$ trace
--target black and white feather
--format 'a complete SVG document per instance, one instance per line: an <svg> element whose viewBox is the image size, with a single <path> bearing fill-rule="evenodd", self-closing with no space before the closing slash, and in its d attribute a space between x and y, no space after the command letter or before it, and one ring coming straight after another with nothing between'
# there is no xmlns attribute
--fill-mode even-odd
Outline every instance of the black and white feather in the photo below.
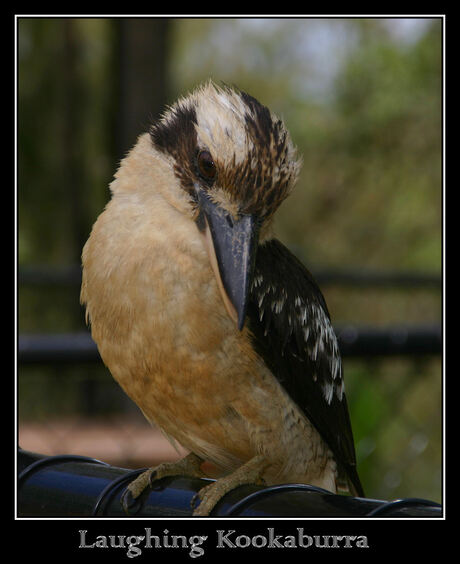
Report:
<svg viewBox="0 0 460 564"><path fill-rule="evenodd" d="M319 432L333 453L339 468L339 474L345 474L355 495L364 495L356 469L355 449L344 386L341 358L336 336L332 327L328 310L323 296L312 276L299 260L278 240L272 239L258 246L254 278L248 310L248 327L251 333L254 347L278 381Z"/></svg>

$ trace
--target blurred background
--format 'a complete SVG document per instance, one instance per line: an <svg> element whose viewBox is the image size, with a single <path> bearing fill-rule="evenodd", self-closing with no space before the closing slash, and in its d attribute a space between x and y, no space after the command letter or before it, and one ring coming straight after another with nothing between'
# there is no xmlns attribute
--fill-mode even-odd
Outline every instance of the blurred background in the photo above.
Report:
<svg viewBox="0 0 460 564"><path fill-rule="evenodd" d="M94 351L79 301L80 255L92 225L110 196L108 186L121 158L164 107L208 77L244 88L284 119L305 162L297 188L279 210L276 226L279 238L299 256L319 280L340 339L360 474L369 498L421 497L442 501L442 46L443 20L420 18L190 19L146 18L18 18L17 23L17 69L18 349L17 372L18 440L22 448L45 454L85 454L125 468L146 466L179 456L157 430L153 430L111 377Z"/></svg>

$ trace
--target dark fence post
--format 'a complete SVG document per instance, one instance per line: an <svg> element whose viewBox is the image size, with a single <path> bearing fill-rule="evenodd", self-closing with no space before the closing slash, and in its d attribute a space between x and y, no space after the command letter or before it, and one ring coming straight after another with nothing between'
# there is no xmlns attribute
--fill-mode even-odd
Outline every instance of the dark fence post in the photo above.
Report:
<svg viewBox="0 0 460 564"><path fill-rule="evenodd" d="M118 109L114 118L117 143L116 152L119 160L134 144L139 134L147 131L150 120L157 119L166 102L168 93L167 67L171 21L169 18L128 18L116 18L114 22L117 40L117 52L116 63L118 68L114 69L118 82Z"/></svg>

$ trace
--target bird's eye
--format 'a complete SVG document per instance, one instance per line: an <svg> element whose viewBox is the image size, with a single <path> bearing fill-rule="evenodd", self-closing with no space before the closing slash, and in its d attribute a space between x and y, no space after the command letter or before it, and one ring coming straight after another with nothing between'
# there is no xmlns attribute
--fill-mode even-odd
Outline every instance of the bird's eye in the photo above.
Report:
<svg viewBox="0 0 460 564"><path fill-rule="evenodd" d="M198 154L197 160L198 168L200 174L207 180L213 180L216 175L216 167L212 157L209 151L203 150Z"/></svg>

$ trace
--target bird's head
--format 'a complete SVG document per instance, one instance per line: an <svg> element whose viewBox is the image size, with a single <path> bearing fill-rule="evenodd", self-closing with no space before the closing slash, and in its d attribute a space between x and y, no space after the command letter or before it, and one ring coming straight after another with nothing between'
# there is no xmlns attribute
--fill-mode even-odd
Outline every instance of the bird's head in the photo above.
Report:
<svg viewBox="0 0 460 564"><path fill-rule="evenodd" d="M260 233L266 232L274 213L293 187L300 168L300 161L283 122L251 96L242 91L225 86L219 87L210 81L168 108L161 118L149 128L149 141L154 151L167 163L174 175L174 183L162 187L163 195L194 221L203 238L227 311L242 330L244 322Z"/></svg>

